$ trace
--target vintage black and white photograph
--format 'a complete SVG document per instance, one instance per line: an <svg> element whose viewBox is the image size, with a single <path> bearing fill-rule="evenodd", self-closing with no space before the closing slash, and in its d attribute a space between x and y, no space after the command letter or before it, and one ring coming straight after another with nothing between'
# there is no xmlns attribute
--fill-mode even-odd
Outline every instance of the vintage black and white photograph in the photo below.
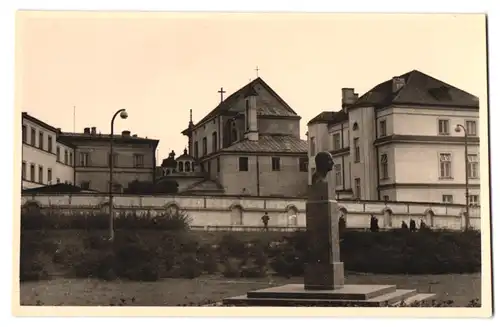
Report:
<svg viewBox="0 0 500 327"><path fill-rule="evenodd" d="M409 309L462 308L456 315L491 307L490 234L488 134L487 26L485 14L210 13L18 11L16 19L16 94L18 101L14 126L18 148L20 214L16 217L19 234L19 307L47 307L225 307L226 311L242 307L348 307Z"/></svg>

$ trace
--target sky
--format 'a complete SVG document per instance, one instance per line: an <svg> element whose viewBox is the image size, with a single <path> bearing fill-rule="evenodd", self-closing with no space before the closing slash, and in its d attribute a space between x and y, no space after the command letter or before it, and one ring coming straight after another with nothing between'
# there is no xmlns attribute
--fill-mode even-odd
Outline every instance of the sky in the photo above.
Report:
<svg viewBox="0 0 500 327"><path fill-rule="evenodd" d="M17 17L16 58L16 87L17 111L24 111L64 131L83 132L83 128L95 126L102 133L110 133L110 120L116 110L126 108L129 116L126 120L116 119L114 131L128 130L143 137L159 139L158 163L173 149L179 155L187 145L187 138L180 133L188 126L190 108L195 124L220 102L219 88L223 87L229 95L257 77L256 66L259 74L302 118L300 135L305 139L307 122L322 111L340 109L342 87L353 87L360 96L378 83L416 69L480 97L482 107L486 105L487 80L485 19L483 15L461 14L264 14L164 13L20 12Z"/></svg>

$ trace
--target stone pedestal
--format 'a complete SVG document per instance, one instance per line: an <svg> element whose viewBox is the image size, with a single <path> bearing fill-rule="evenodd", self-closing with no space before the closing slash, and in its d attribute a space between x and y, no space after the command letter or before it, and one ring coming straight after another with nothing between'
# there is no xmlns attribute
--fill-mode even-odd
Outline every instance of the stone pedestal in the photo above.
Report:
<svg viewBox="0 0 500 327"><path fill-rule="evenodd" d="M340 260L339 239L338 221L339 215L338 205L335 199L333 190L329 189L327 181L319 181L310 186L309 185L308 200L306 204L306 229L308 244L309 244L304 275L304 288L307 290L331 290L341 288L344 284L344 271L343 264Z"/></svg>

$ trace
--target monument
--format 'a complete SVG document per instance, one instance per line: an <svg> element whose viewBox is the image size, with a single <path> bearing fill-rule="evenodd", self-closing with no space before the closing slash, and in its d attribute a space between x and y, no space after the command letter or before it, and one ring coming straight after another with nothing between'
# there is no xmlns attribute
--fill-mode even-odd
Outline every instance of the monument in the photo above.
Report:
<svg viewBox="0 0 500 327"><path fill-rule="evenodd" d="M340 259L339 232L339 209L336 201L333 186L329 184L327 177L333 166L333 160L330 152L320 152L315 156L316 171L312 179L312 185L309 186L308 197L306 204L306 228L308 247L307 261L304 270L304 284L291 284L252 291L244 295L224 299L222 304L234 306L341 306L349 305L368 306L377 306L396 305L403 301L407 304L418 302L432 298L435 294L419 293L415 290L399 289L394 285L380 285L344 284L344 266Z"/></svg>

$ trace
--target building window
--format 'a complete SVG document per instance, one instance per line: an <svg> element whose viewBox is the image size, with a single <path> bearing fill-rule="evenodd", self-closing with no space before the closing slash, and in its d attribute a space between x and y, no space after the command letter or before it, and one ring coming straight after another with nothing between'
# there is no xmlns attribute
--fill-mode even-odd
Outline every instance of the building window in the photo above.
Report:
<svg viewBox="0 0 500 327"><path fill-rule="evenodd" d="M335 166L334 164L335 180L335 186L342 185L342 168L341 164L336 164Z"/></svg>
<svg viewBox="0 0 500 327"><path fill-rule="evenodd" d="M53 146L52 140L52 136L48 135L48 152L52 153L53 151L52 145Z"/></svg>
<svg viewBox="0 0 500 327"><path fill-rule="evenodd" d="M117 153L113 153L113 158L112 156L113 162L112 161L113 167L117 167L118 165L118 155ZM108 153L108 164L107 164L109 168L111 165L111 153Z"/></svg>
<svg viewBox="0 0 500 327"><path fill-rule="evenodd" d="M361 185L360 178L356 178L354 181L355 187L354 192L355 190L355 194L354 195L356 199L361 199Z"/></svg>
<svg viewBox="0 0 500 327"><path fill-rule="evenodd" d="M89 165L89 153L82 152L81 154L80 152L80 166L85 167Z"/></svg>
<svg viewBox="0 0 500 327"><path fill-rule="evenodd" d="M27 168L26 166L26 162L23 161L22 164L22 179L24 180L26 179L26 175L27 171L26 173Z"/></svg>
<svg viewBox="0 0 500 327"><path fill-rule="evenodd" d="M302 172L308 172L308 158L299 158L299 171Z"/></svg>
<svg viewBox="0 0 500 327"><path fill-rule="evenodd" d="M466 126L467 134L470 136L477 136L477 125L476 121L466 121Z"/></svg>
<svg viewBox="0 0 500 327"><path fill-rule="evenodd" d="M386 120L381 120L379 123L379 133L380 137L383 137L387 135L387 133Z"/></svg>
<svg viewBox="0 0 500 327"><path fill-rule="evenodd" d="M31 182L35 182L35 166L36 165L32 164L30 166L30 180Z"/></svg>
<svg viewBox="0 0 500 327"><path fill-rule="evenodd" d="M188 161L186 162L185 163L185 170L186 172L190 172L191 168L190 162Z"/></svg>
<svg viewBox="0 0 500 327"><path fill-rule="evenodd" d="M44 139L43 135L44 136L43 132L39 132L39 149L43 149L42 150L44 149Z"/></svg>
<svg viewBox="0 0 500 327"><path fill-rule="evenodd" d="M72 167L73 165L73 154L71 151L69 154L69 163Z"/></svg>
<svg viewBox="0 0 500 327"><path fill-rule="evenodd" d="M207 164L207 171L210 176L211 173L211 161L208 161Z"/></svg>
<svg viewBox="0 0 500 327"><path fill-rule="evenodd" d="M134 167L139 168L145 167L144 166L144 155L142 154L134 154Z"/></svg>
<svg viewBox="0 0 500 327"><path fill-rule="evenodd" d="M453 202L453 195L449 195L446 194L442 195L442 201L443 203L452 204Z"/></svg>
<svg viewBox="0 0 500 327"><path fill-rule="evenodd" d="M65 148L64 153L64 162L67 166L68 164L68 159L69 161L68 152Z"/></svg>
<svg viewBox="0 0 500 327"><path fill-rule="evenodd" d="M441 119L439 120L438 121L438 127L439 135L449 135L450 131L449 130L449 120L445 119Z"/></svg>
<svg viewBox="0 0 500 327"><path fill-rule="evenodd" d="M60 148L58 145L56 148L56 160L59 161L60 161Z"/></svg>
<svg viewBox="0 0 500 327"><path fill-rule="evenodd" d="M183 172L184 170L184 164L181 160L179 163L178 161L178 170L179 172Z"/></svg>
<svg viewBox="0 0 500 327"><path fill-rule="evenodd" d="M56 178L56 183L59 184L60 182L60 178Z"/></svg>
<svg viewBox="0 0 500 327"><path fill-rule="evenodd" d="M360 163L360 151L359 142L359 138L354 138L354 162L358 163L359 161Z"/></svg>
<svg viewBox="0 0 500 327"><path fill-rule="evenodd" d="M36 145L36 132L35 128L31 128L31 141L30 139L31 146L35 147Z"/></svg>
<svg viewBox="0 0 500 327"><path fill-rule="evenodd" d="M197 158L199 157L199 154L198 141L195 141L194 144L194 157Z"/></svg>
<svg viewBox="0 0 500 327"><path fill-rule="evenodd" d="M479 178L479 170L478 155L476 154L469 154L468 157L468 168L467 166L468 172L468 177L471 179L475 179Z"/></svg>
<svg viewBox="0 0 500 327"><path fill-rule="evenodd" d="M202 148L203 154L203 155L207 155L207 139L205 136L202 141L203 142L202 144L203 150Z"/></svg>
<svg viewBox="0 0 500 327"><path fill-rule="evenodd" d="M388 202L390 199L388 195L384 195L383 197L383 201L386 202Z"/></svg>
<svg viewBox="0 0 500 327"><path fill-rule="evenodd" d="M52 169L48 168L47 173L47 183L50 185L52 181Z"/></svg>
<svg viewBox="0 0 500 327"><path fill-rule="evenodd" d="M213 132L212 135L212 152L216 152L217 150L217 132Z"/></svg>
<svg viewBox="0 0 500 327"><path fill-rule="evenodd" d="M280 171L280 158L278 157L272 157L272 171Z"/></svg>
<svg viewBox="0 0 500 327"><path fill-rule="evenodd" d="M220 157L217 157L216 161L217 169L218 174L220 171Z"/></svg>
<svg viewBox="0 0 500 327"><path fill-rule="evenodd" d="M248 157L239 157L239 171L248 171Z"/></svg>
<svg viewBox="0 0 500 327"><path fill-rule="evenodd" d="M451 154L449 153L440 153L440 173L439 177L442 179L448 179L452 178L451 167L452 163L451 158Z"/></svg>
<svg viewBox="0 0 500 327"><path fill-rule="evenodd" d="M388 168L388 155L386 154L382 154L381 157L380 161L381 165L381 179L386 179L389 177Z"/></svg>
<svg viewBox="0 0 500 327"><path fill-rule="evenodd" d="M336 133L334 134L333 135L333 150L338 150L342 148L341 141L340 133Z"/></svg>
<svg viewBox="0 0 500 327"><path fill-rule="evenodd" d="M316 152L316 150L315 137L310 137L310 156L315 156Z"/></svg>
<svg viewBox="0 0 500 327"><path fill-rule="evenodd" d="M25 143L27 142L27 129L26 125L22 125L22 142Z"/></svg>
<svg viewBox="0 0 500 327"><path fill-rule="evenodd" d="M38 180L39 184L43 184L43 166L39 166L38 173Z"/></svg>
<svg viewBox="0 0 500 327"><path fill-rule="evenodd" d="M469 195L469 206L478 206L479 204L479 195Z"/></svg>

